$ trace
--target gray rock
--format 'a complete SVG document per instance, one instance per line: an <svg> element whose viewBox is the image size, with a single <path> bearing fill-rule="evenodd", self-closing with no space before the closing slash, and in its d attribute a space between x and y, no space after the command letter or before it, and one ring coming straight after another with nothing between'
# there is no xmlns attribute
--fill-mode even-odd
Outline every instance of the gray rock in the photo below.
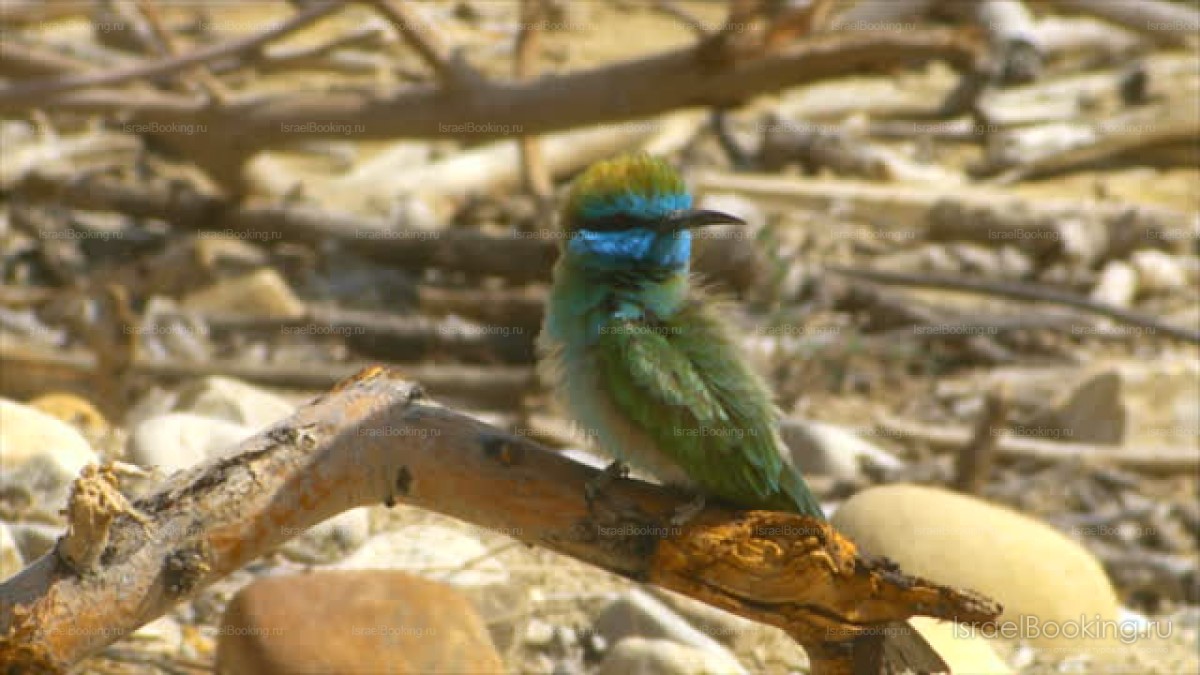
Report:
<svg viewBox="0 0 1200 675"><path fill-rule="evenodd" d="M288 541L280 547L280 553L291 561L307 564L325 564L334 562L360 547L370 538L370 510L366 507L360 507L343 512L312 527L302 534Z"/></svg>
<svg viewBox="0 0 1200 675"><path fill-rule="evenodd" d="M601 665L598 675L713 675L737 673L746 673L745 669L735 662L723 662L713 658L711 653L664 639L650 639L638 637L628 637L617 644L609 653Z"/></svg>
<svg viewBox="0 0 1200 675"><path fill-rule="evenodd" d="M1131 304L1137 292L1138 286L1138 276L1133 267L1126 263L1118 260L1113 260L1108 262L1102 270L1098 280L1090 295L1091 300L1127 309Z"/></svg>
<svg viewBox="0 0 1200 675"><path fill-rule="evenodd" d="M863 439L853 432L835 425L808 420L790 418L783 421L780 432L791 453L794 464L802 473L827 475L845 481L857 481L863 479L862 467L864 463L870 463L885 469L898 469L904 465L901 461L886 451Z"/></svg>
<svg viewBox="0 0 1200 675"><path fill-rule="evenodd" d="M224 420L188 413L170 413L141 422L133 431L130 447L130 458L139 465L146 467L156 466L169 474L192 466L230 450L243 440L255 434L254 429Z"/></svg>
<svg viewBox="0 0 1200 675"><path fill-rule="evenodd" d="M720 672L745 672L730 651L720 643L691 625L661 601L640 588L633 588L611 603L598 615L593 624L594 631L603 636L609 644L618 645L628 639L653 638L655 642L666 642L678 646L684 646L705 656L710 662L722 664Z"/></svg>
<svg viewBox="0 0 1200 675"><path fill-rule="evenodd" d="M178 412L186 412L224 420L258 430L266 427L293 413L296 408L290 402L275 394L235 379L213 376L196 381L180 389L174 408Z"/></svg>
<svg viewBox="0 0 1200 675"><path fill-rule="evenodd" d="M1011 425L1011 431L1026 435L1079 443L1122 444L1125 435L1127 412L1122 400L1122 382L1120 374L1113 369L1090 374L1069 388L1067 392L1036 412L1023 424Z"/></svg>

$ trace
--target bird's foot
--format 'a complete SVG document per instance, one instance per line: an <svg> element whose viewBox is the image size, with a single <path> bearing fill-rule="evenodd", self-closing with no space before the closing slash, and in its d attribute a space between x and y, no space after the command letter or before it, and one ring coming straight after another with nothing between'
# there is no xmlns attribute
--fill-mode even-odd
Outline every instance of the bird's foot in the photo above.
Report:
<svg viewBox="0 0 1200 675"><path fill-rule="evenodd" d="M609 486L616 480L626 478L629 473L629 466L619 461L613 461L599 475L585 483L584 489L586 502L591 507Z"/></svg>
<svg viewBox="0 0 1200 675"><path fill-rule="evenodd" d="M670 519L671 525L675 527L681 527L689 522L704 509L706 502L706 497L702 494L696 494L692 500L674 509L673 513Z"/></svg>

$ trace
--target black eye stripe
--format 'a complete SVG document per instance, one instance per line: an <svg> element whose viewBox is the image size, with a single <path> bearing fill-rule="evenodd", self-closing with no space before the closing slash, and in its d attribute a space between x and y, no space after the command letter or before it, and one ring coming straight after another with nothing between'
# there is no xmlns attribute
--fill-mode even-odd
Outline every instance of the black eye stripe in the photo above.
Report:
<svg viewBox="0 0 1200 675"><path fill-rule="evenodd" d="M576 221L572 225L571 231L584 230L603 232L608 232L628 230L638 228L652 229L653 219L639 217L628 214L619 214L600 218Z"/></svg>

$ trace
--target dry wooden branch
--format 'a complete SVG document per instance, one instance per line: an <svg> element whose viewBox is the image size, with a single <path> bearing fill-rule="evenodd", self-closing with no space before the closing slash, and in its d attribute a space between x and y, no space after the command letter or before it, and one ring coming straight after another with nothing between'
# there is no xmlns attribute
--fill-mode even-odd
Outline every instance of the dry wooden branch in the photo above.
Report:
<svg viewBox="0 0 1200 675"><path fill-rule="evenodd" d="M39 45L23 43L7 35L4 40L0 40L0 73L7 77L20 78L54 75L70 72L77 72L91 69L92 64L82 59L66 55Z"/></svg>
<svg viewBox="0 0 1200 675"><path fill-rule="evenodd" d="M20 25L32 23L39 23L72 16L84 16L94 7L93 3L80 0L61 0L57 2L47 3L42 0L9 0L0 5L0 24L9 25Z"/></svg>
<svg viewBox="0 0 1200 675"><path fill-rule="evenodd" d="M463 139L478 142L519 133L536 134L601 123L641 119L679 108L733 105L764 93L840 75L939 60L966 71L974 69L980 45L975 39L953 30L923 29L915 31L814 36L769 56L715 69L702 63L695 48L686 48L646 58L568 74L547 76L525 83L484 82L467 90L444 91L435 87L412 87L383 94L371 91L312 92L239 98L215 109L200 101L172 95L96 89L38 99L36 104L43 109L98 113L128 111L130 123L162 126L201 125L205 133L162 135L163 140L203 165L214 175L237 176L243 159L256 152L307 138L341 136L345 130L339 125L311 124L315 121L337 120L357 124L355 140L405 137ZM8 97L0 96L0 110L27 109L33 102L25 96L14 100L11 88ZM195 56L177 68L194 64ZM224 140L212 144L209 134Z"/></svg>
<svg viewBox="0 0 1200 675"><path fill-rule="evenodd" d="M520 9L521 24L516 41L515 52L514 75L517 79L526 80L535 74L537 57L540 46L541 26L545 11L544 0L521 0ZM520 147L522 178L523 187L538 200L544 212L548 212L548 202L553 193L553 182L542 152L540 140L534 136L522 135L519 140Z"/></svg>
<svg viewBox="0 0 1200 675"><path fill-rule="evenodd" d="M535 361L534 342L538 329L516 325L509 319L490 326L483 326L461 320L451 321L437 321L421 315L406 315L331 307L310 307L303 316L293 318L265 317L242 314L181 313L177 316L188 314L215 330L232 330L241 333L285 332L319 327L322 333L340 337L361 356L397 363L416 363L428 360L452 360L456 362L475 363L531 364ZM168 318L172 314L159 314Z"/></svg>
<svg viewBox="0 0 1200 675"><path fill-rule="evenodd" d="M988 244L1007 243L1041 252L1049 242L1059 246L1070 239L1062 229L1065 223L1076 223L1103 243L1092 255L1120 257L1139 247L1168 248L1173 240L1181 245L1192 238L1193 217L1187 213L1160 207L1067 200L1028 200L994 189L960 186L948 188L923 185L894 186L847 180L807 180L769 175L737 174L706 172L693 175L698 190L737 192L764 202L826 211L837 207L840 218L861 219L877 227L918 236L927 232L935 238L968 240ZM1009 232L1020 232L1025 236L1008 236Z"/></svg>
<svg viewBox="0 0 1200 675"><path fill-rule="evenodd" d="M144 377L166 382L190 378L220 375L272 387L313 391L326 389L364 367L364 363L302 364L263 364L220 360L200 362L179 360L135 359L129 366L130 377ZM454 402L484 409L509 410L520 406L525 396L536 390L538 383L533 367L507 366L415 365L402 367L405 372L423 382L428 390ZM50 390L75 391L87 396L95 393L93 383L97 366L95 357L89 354L25 348L5 342L0 346L0 369L5 373L0 382L0 395L21 399L33 397Z"/></svg>
<svg viewBox="0 0 1200 675"><path fill-rule="evenodd" d="M1193 89L1164 104L1079 125L1074 133L1057 124L1048 128L1031 127L1016 129L996 137L997 141L986 165L977 169L980 175L998 174L988 182L1004 184L1045 176L1121 159L1136 163L1143 158L1145 151L1157 147L1200 147L1200 110L1189 102L1198 92ZM1047 138L1078 138L1064 147L1045 148Z"/></svg>
<svg viewBox="0 0 1200 675"><path fill-rule="evenodd" d="M945 186L966 182L963 175L934 165L918 163L889 148L874 143L852 132L847 128L827 128L823 125L790 124L775 117L764 124L760 149L760 160L764 169L776 171L791 162L798 162L810 173L819 173L821 169L827 169L840 176L852 176L887 182L939 184Z"/></svg>
<svg viewBox="0 0 1200 675"><path fill-rule="evenodd" d="M464 290L422 286L417 289L419 309L423 314L440 317L453 314L487 325L511 325L536 335L541 326L546 299L543 290L535 287L527 287L517 290L506 290L479 288Z"/></svg>
<svg viewBox="0 0 1200 675"><path fill-rule="evenodd" d="M471 68L466 61L456 57L444 44L434 28L426 23L409 3L396 0L370 0L368 4L383 16L397 31L405 42L410 45L434 72L443 85L449 88L467 87L482 80L482 76Z"/></svg>
<svg viewBox="0 0 1200 675"><path fill-rule="evenodd" d="M1002 393L992 392L985 398L985 407L975 427L969 443L963 447L957 459L955 476L957 489L968 494L982 494L989 478L993 462L995 445L1005 426L1009 405L1008 398Z"/></svg>
<svg viewBox="0 0 1200 675"><path fill-rule="evenodd" d="M851 673L857 652L880 625L921 614L970 623L994 621L1001 607L986 598L904 575L891 563L859 555L853 544L820 521L791 514L730 511L711 505L683 528L669 526L670 516L687 498L658 486L620 479L589 503L584 486L600 473L532 443L425 400L418 387L376 367L363 372L226 455L173 475L154 492L134 502L144 521L120 513L110 522L104 554L85 577L61 563L61 550L54 549L0 586L0 661L30 669L65 668L156 617L303 530L346 509L369 504L404 502L504 532L516 539L569 555L620 575L657 584L787 631L812 654L814 674Z"/></svg>
<svg viewBox="0 0 1200 675"><path fill-rule="evenodd" d="M203 48L183 55L112 71L79 74L47 82L35 82L12 85L0 89L0 106L41 106L54 96L89 88L107 86L174 73L224 57L254 50L269 42L299 30L340 9L344 2L339 0L314 4L274 26L255 34L226 43Z"/></svg>
<svg viewBox="0 0 1200 675"><path fill-rule="evenodd" d="M1172 45L1185 44L1189 39L1193 40L1200 31L1200 12L1188 6L1160 0L1139 0L1135 2L1128 2L1109 0L1045 0L1061 10L1089 14L1112 22L1149 37L1157 42Z"/></svg>
<svg viewBox="0 0 1200 675"><path fill-rule="evenodd" d="M976 293L981 293L1019 300L1059 304L1072 307L1110 318L1122 323L1147 329L1152 332L1160 332L1169 337L1200 345L1200 331L1166 323L1154 317L1098 302L1081 296L1038 285L1018 282L967 278L933 274L910 274L867 269L831 266L826 268L834 272L881 283L894 284Z"/></svg>
<svg viewBox="0 0 1200 675"><path fill-rule="evenodd" d="M1051 462L1060 461L1080 461L1114 465L1128 469L1157 474L1181 474L1196 471L1200 466L1200 454L1193 448L1161 446L1111 446L1046 440L1002 434L995 446L997 456L1013 459L1022 458ZM902 419L881 413L876 420L883 433L896 437L927 443L935 449L945 451L957 451L970 441L973 431L965 427L948 427L945 423L927 424Z"/></svg>
<svg viewBox="0 0 1200 675"><path fill-rule="evenodd" d="M153 38L156 55L174 57L179 51L177 41L164 26L157 8L152 0L134 0L133 4L140 14L137 18L146 24L147 31ZM196 84L214 105L221 103L229 98L229 93L225 86L213 74L207 65L201 64L191 70Z"/></svg>
<svg viewBox="0 0 1200 675"><path fill-rule="evenodd" d="M227 230L250 234L265 241L284 240L314 244L336 241L349 250L370 259L416 270L435 268L460 272L475 277L498 276L515 283L545 281L558 254L557 231L545 230L534 236L497 236L469 230L421 231L398 228L389 222L298 205L256 206L234 206L231 200L194 190L184 185L134 185L111 177L97 174L80 177L35 172L27 174L13 190L31 202L51 202L72 208L118 212L137 217L157 218L188 229L216 231ZM697 270L713 280L724 282L736 290L744 290L754 281L756 269L746 269L744 262L754 254L753 242L741 238L724 240L704 239L698 247ZM728 255L711 255L720 250Z"/></svg>

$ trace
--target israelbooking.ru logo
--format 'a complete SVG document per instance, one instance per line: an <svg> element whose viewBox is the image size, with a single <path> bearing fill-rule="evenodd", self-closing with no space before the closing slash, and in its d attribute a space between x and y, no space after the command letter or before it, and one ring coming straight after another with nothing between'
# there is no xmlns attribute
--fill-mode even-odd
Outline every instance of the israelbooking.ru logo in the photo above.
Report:
<svg viewBox="0 0 1200 675"><path fill-rule="evenodd" d="M1060 638L1086 640L1096 640L1114 637L1124 644L1130 644L1141 638L1152 636L1165 638L1172 635L1172 623L1153 620L1143 622L1103 619L1096 613L1092 619L1080 614L1080 619L1059 621L1045 620L1033 615L1023 615L1017 620L1005 620L982 626L973 626L956 623L954 629L955 637L965 638L975 635L991 638L1000 637L1010 640L1015 639Z"/></svg>

